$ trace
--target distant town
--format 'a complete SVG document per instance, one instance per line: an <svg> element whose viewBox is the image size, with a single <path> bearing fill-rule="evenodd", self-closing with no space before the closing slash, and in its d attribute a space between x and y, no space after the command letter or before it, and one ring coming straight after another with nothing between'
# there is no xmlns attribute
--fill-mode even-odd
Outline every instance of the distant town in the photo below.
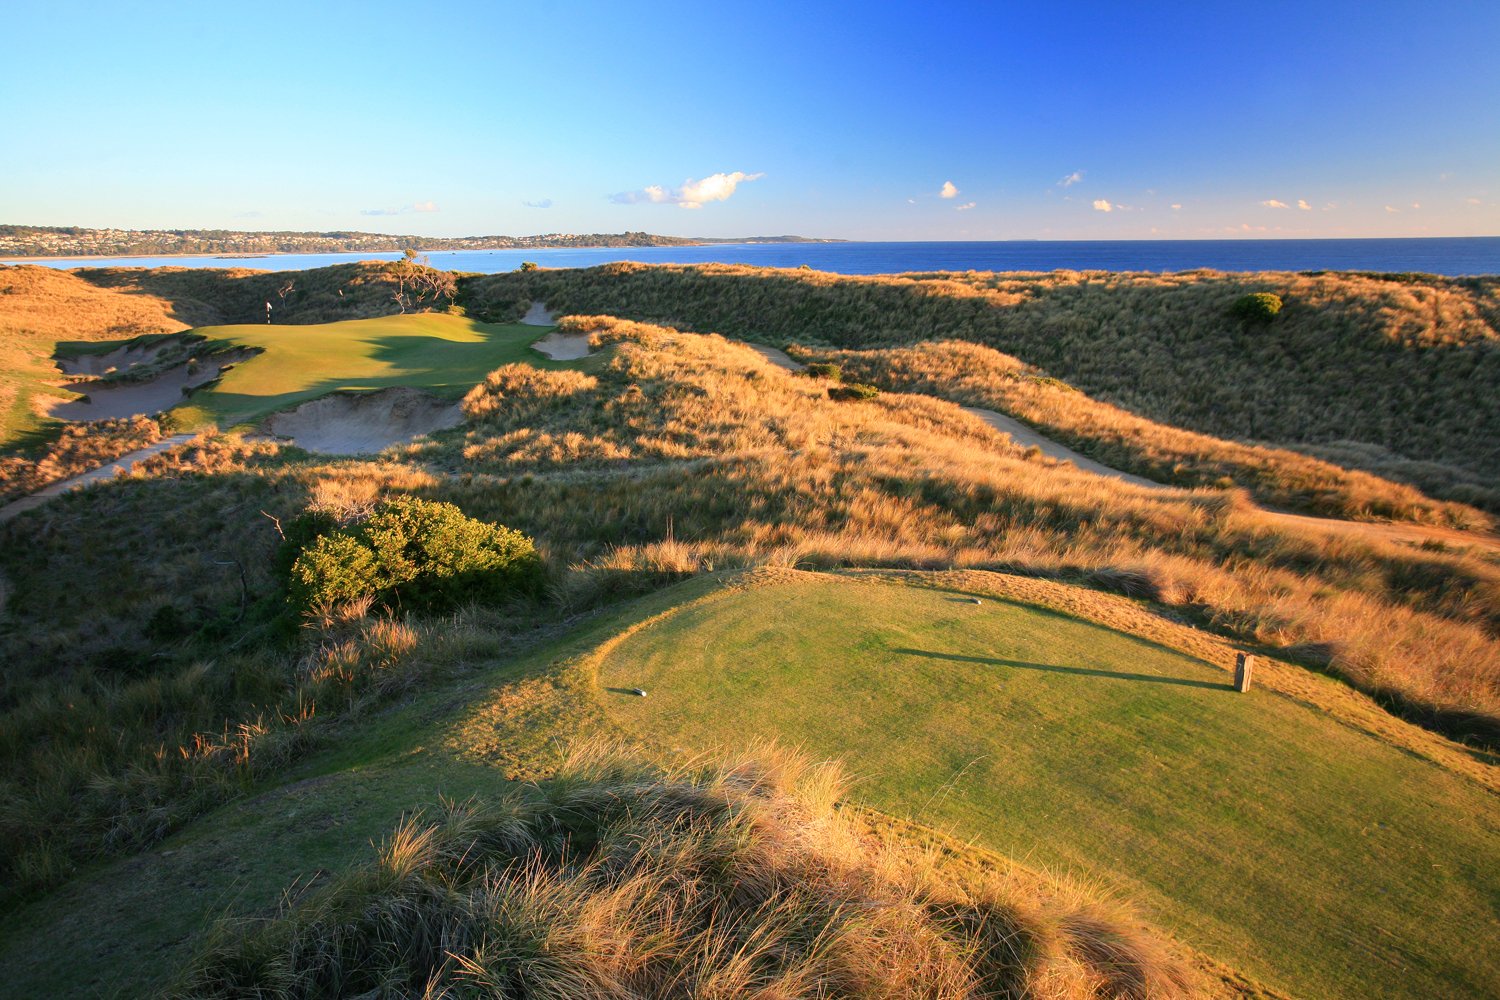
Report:
<svg viewBox="0 0 1500 1000"><path fill-rule="evenodd" d="M427 237L339 231L323 232L253 232L218 230L142 230L0 225L0 258L213 255L234 257L289 253L389 252L413 249L420 251L613 247L685 246L737 243L822 243L843 241L793 236L760 236L731 239L663 236L636 231L617 234L581 234L559 233L524 236Z"/></svg>

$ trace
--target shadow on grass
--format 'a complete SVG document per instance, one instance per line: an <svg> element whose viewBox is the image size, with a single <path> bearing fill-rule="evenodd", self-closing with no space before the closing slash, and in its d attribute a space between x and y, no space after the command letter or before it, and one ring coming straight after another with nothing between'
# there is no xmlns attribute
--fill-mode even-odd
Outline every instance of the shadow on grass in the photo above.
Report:
<svg viewBox="0 0 1500 1000"><path fill-rule="evenodd" d="M1028 662L1022 661L942 653L938 652L905 648L891 649L893 653L968 663L1008 667L1074 675L1192 687L1213 690L1233 690L1233 683L1221 683L1143 674Z"/></svg>

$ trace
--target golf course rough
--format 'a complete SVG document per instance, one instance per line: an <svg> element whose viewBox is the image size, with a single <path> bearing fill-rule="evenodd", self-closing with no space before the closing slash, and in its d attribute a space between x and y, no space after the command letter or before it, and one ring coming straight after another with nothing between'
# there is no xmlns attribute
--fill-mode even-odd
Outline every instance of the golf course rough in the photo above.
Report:
<svg viewBox="0 0 1500 1000"><path fill-rule="evenodd" d="M943 829L1024 862L1103 879L1189 943L1281 988L1309 996L1483 996L1500 977L1500 956L1475 954L1472 939L1454 929L1490 927L1500 894L1499 843L1492 792L1273 691L1235 692L1224 669L1124 633L1029 605L989 598L977 606L969 593L797 573L759 586L731 589L664 615L614 641L598 661L600 694L614 723L661 746L692 751L740 744L748 732L846 762L869 806ZM622 694L635 687L651 691L649 700Z"/></svg>

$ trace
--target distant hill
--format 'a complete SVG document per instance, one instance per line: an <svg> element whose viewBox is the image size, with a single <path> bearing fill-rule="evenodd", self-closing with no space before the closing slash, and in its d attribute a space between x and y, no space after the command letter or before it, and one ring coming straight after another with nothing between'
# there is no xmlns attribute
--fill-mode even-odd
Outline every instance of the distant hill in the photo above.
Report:
<svg viewBox="0 0 1500 1000"><path fill-rule="evenodd" d="M637 232L614 234L547 234L527 236L496 235L442 238L339 231L319 232L250 232L219 230L136 230L0 225L0 258L200 254L251 255L286 253L388 252L413 248L421 251L556 248L677 246L737 243L818 243L843 241L787 235L726 238L673 237Z"/></svg>

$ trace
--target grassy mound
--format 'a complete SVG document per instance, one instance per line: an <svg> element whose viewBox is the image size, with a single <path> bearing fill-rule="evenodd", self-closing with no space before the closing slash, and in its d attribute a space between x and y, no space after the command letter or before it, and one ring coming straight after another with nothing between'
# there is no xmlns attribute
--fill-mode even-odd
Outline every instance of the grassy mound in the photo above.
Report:
<svg viewBox="0 0 1500 1000"><path fill-rule="evenodd" d="M336 391L357 391L402 386L424 389L440 397L458 399L494 369L508 363L523 362L561 368L529 348L545 331L532 326L487 324L448 314L417 314L299 326L253 325L206 327L196 331L211 340L263 352L227 372L217 384L195 393L190 402L173 412L179 423L190 428L210 424L230 426L254 422L270 413Z"/></svg>
<svg viewBox="0 0 1500 1000"><path fill-rule="evenodd" d="M765 750L759 762L746 758L717 768L685 767L664 771L627 757L586 752L530 797L516 792L496 802L449 805L437 819L411 816L386 838L373 862L342 874L286 907L277 919L223 924L168 996L181 998L306 997L377 995L533 998L742 997L948 997L1163 998L1188 995L1187 976L1159 945L1109 908L1076 899L1038 900L995 877L956 882L923 855L876 843L835 806L843 788L836 767Z"/></svg>
<svg viewBox="0 0 1500 1000"><path fill-rule="evenodd" d="M1500 847L1493 793L1292 700L1263 690L1234 694L1223 669L1114 631L1030 607L988 599L976 606L965 593L805 576L783 583L736 590L669 615L607 648L598 678L617 724L668 747L730 746L752 732L846 760L876 808L950 828L1004 854L1108 877L1185 939L1258 977L1304 996L1483 996L1500 975L1495 955L1475 950L1465 928L1483 925L1500 895L1493 859ZM611 691L647 690L644 700Z"/></svg>

